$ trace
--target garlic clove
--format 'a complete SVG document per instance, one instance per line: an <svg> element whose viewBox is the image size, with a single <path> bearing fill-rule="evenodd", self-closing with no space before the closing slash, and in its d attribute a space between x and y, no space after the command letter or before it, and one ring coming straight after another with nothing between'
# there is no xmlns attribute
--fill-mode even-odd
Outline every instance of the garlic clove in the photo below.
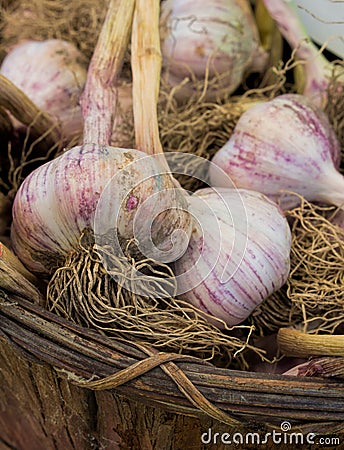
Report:
<svg viewBox="0 0 344 450"><path fill-rule="evenodd" d="M165 82L172 87L180 85L186 77L190 81L175 91L176 98L181 100L195 93L197 81L203 81L208 76L208 87L205 99L210 100L222 95L232 93L241 83L245 75L253 71L262 71L267 62L267 55L260 45L258 32L251 8L247 0L210 0L204 1L166 0L161 3L160 30L164 71L163 76Z"/></svg>
<svg viewBox="0 0 344 450"><path fill-rule="evenodd" d="M212 186L227 186L229 176L235 186L262 192L274 200L280 202L282 209L288 209L296 206L298 202L297 196L281 192L284 190L298 193L310 201L323 201L341 205L344 201L344 179L336 169L339 165L340 157L340 145L325 113L310 102L306 97L296 94L285 94L263 103L254 105L241 116L230 139L213 157L212 162L226 173L225 177L211 165L209 173Z"/></svg>
<svg viewBox="0 0 344 450"><path fill-rule="evenodd" d="M59 122L66 139L70 139L82 133L83 122L79 100L86 78L86 62L84 57L78 49L72 43L57 39L52 39L44 41L37 41L29 40L19 44L12 49L3 60L0 68L0 72L20 89L44 112L49 114L54 120ZM21 126L15 119L14 124L17 128Z"/></svg>
<svg viewBox="0 0 344 450"><path fill-rule="evenodd" d="M208 188L196 192L190 199L190 210L194 215L198 222L192 234L189 246L182 258L173 264L182 298L191 303L204 312L224 321L229 326L241 323L266 298L285 283L290 270L290 259L291 233L286 219L277 205L262 194L254 191L222 188L216 190ZM220 325L214 318L214 324Z"/></svg>

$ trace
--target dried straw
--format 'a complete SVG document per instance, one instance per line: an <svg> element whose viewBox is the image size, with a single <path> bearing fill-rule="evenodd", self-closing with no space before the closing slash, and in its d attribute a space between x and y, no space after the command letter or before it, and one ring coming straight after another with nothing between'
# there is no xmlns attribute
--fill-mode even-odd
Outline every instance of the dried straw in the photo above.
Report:
<svg viewBox="0 0 344 450"><path fill-rule="evenodd" d="M0 8L2 26L0 30L2 38L0 52L4 52L10 47L23 40L28 39L44 40L54 38L67 40L74 43L88 59L90 59L107 9L108 0L76 0L72 1L66 0L19 0L5 3Z"/></svg>

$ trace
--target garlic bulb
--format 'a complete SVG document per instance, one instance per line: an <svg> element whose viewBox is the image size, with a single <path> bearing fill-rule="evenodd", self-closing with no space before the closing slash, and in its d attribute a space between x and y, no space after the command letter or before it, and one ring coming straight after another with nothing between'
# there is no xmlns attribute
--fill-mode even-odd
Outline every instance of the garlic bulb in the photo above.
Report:
<svg viewBox="0 0 344 450"><path fill-rule="evenodd" d="M210 100L223 95L232 93L241 83L245 75L254 71L262 71L267 62L267 55L260 46L258 31L249 2L245 0L165 0L161 4L160 30L164 72L162 76L171 87L178 85L186 78L190 79L182 88L178 88L175 92L176 97L180 99L187 98L196 92L194 81L204 81L207 75L209 83L206 95L206 99Z"/></svg>
<svg viewBox="0 0 344 450"><path fill-rule="evenodd" d="M253 191L222 188L218 190L207 188L196 192L190 199L190 210L198 222L192 234L189 246L185 254L174 265L182 298L188 301L204 312L224 321L229 326L240 323L266 298L285 283L289 272L290 264L289 259L291 240L290 228L285 218L277 205L262 194ZM213 321L219 327L219 322Z"/></svg>
<svg viewBox="0 0 344 450"><path fill-rule="evenodd" d="M118 232L124 238L133 237L132 222L136 211L147 197L159 193L164 182L163 175L152 176L145 179L147 174L161 174L161 168L153 158L144 159L145 154L137 150L116 148L109 146L101 146L94 144L86 144L73 148L29 174L20 187L15 198L13 208L13 219L11 231L11 241L13 250L28 269L35 273L48 274L68 253L72 249L77 247L80 234L87 227L94 228L94 222L98 204L105 187L110 183L111 193L102 204L108 208L98 211L98 217L105 217L102 230L105 233L116 227ZM133 162L142 159L142 163L137 164L134 171L125 168ZM149 211L146 211L146 221L150 220ZM145 218L141 217L142 227ZM116 174L118 182L113 181Z"/></svg>
<svg viewBox="0 0 344 450"><path fill-rule="evenodd" d="M209 173L212 186L228 186L228 176L237 187L255 190L265 194L274 200L280 202L282 209L288 209L296 206L298 202L297 196L281 192L282 190L296 192L308 200L329 203L339 206L344 205L344 178L337 170L340 157L340 145L326 115L305 97L297 94L285 94L263 103L255 105L243 113L238 122L230 139L213 157L212 162L228 175L224 178L211 165Z"/></svg>
<svg viewBox="0 0 344 450"><path fill-rule="evenodd" d="M4 59L0 68L0 73L7 78L25 93L36 106L49 115L56 121L60 123L60 127L66 139L70 139L82 133L83 121L79 100L86 78L86 65L85 58L73 44L62 40L52 39L44 41L26 41L13 48ZM20 124L14 120L15 127L20 128Z"/></svg>

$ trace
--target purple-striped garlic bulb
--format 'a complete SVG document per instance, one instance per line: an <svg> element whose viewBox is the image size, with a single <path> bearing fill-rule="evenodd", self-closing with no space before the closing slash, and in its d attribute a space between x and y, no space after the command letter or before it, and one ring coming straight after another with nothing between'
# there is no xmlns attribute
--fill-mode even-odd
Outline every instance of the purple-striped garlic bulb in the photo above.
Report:
<svg viewBox="0 0 344 450"><path fill-rule="evenodd" d="M286 282L290 268L291 232L286 219L277 204L258 192L241 189L220 188L220 189L205 188L196 192L190 199L190 211L196 219L188 248L182 258L174 263L180 296L207 314L214 317L214 323L221 328L223 324L215 319L220 319L229 326L243 322L260 303Z"/></svg>
<svg viewBox="0 0 344 450"><path fill-rule="evenodd" d="M136 213L146 199L160 193L165 183L161 168L156 159L147 157L142 151L86 143L82 146L74 147L55 159L45 164L29 174L20 187L16 195L13 206L13 220L11 230L11 242L13 250L23 263L30 271L48 275L52 268L57 267L69 251L77 247L80 235L87 226L94 229L96 214L99 214L97 227L105 233L113 227L124 238L132 238L133 221ZM146 222L151 220L150 211L146 207ZM144 216L138 221L144 227ZM101 200L101 211L97 210ZM99 216L103 221L102 226L99 222ZM130 170L131 163L135 170Z"/></svg>
<svg viewBox="0 0 344 450"><path fill-rule="evenodd" d="M85 84L87 69L85 58L75 45L69 42L57 39L52 39L43 41L36 41L30 40L20 43L11 50L4 59L0 68L0 74L2 74L27 95L30 100L42 111L47 114L58 123L64 138L69 140L82 134L83 120L80 104L80 96ZM24 126L13 118L13 122L16 128L20 128Z"/></svg>
<svg viewBox="0 0 344 450"><path fill-rule="evenodd" d="M289 192L297 193L305 197L308 201L329 203L338 206L344 206L344 178L337 169L340 161L340 147L338 139L325 113L307 98L298 94L285 94L263 103L254 105L242 114L229 140L213 157L212 162L226 173L224 177L211 165L209 171L211 186L228 186L228 178L238 188L252 189L263 193L280 204L283 210L297 206L299 199Z"/></svg>
<svg viewBox="0 0 344 450"><path fill-rule="evenodd" d="M231 93L237 89L246 75L255 71L262 71L267 63L267 55L260 45L258 30L252 12L251 6L247 0L164 0L161 4L160 29L162 54L163 58L163 77L166 83L172 87L182 84L185 78L190 79L187 83L175 90L175 97L181 100L189 98L196 90L196 83L208 79L208 85L205 98L209 100Z"/></svg>

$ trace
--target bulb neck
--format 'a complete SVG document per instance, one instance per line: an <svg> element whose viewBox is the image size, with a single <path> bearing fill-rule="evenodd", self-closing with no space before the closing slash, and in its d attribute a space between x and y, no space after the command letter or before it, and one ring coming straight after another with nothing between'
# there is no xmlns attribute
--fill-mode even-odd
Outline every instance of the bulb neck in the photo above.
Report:
<svg viewBox="0 0 344 450"><path fill-rule="evenodd" d="M325 171L324 175L322 179L321 188L317 193L316 200L324 203L331 204L344 209L344 176L336 170L332 170L331 172Z"/></svg>

